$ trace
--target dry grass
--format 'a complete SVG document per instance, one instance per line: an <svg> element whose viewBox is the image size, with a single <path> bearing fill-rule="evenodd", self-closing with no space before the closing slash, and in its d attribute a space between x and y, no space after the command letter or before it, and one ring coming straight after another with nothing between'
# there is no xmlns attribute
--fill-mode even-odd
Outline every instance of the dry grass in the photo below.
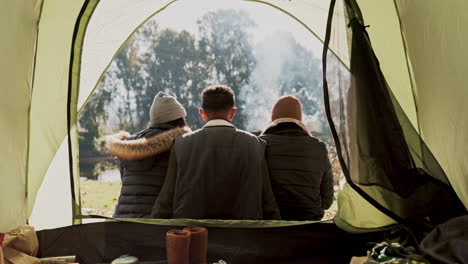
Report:
<svg viewBox="0 0 468 264"><path fill-rule="evenodd" d="M93 181L90 180L86 181L81 181L81 195L82 213L85 215L93 214L97 215L101 215L110 217L114 212L120 192L121 187L121 183L117 182L107 182Z"/></svg>
<svg viewBox="0 0 468 264"><path fill-rule="evenodd" d="M101 215L111 217L114 212L120 192L121 187L121 183L115 182L86 181L85 181L81 181L81 193L82 213L85 215L93 214L96 215ZM327 220L333 218L337 212L337 205L335 200L330 209L326 210L323 220Z"/></svg>

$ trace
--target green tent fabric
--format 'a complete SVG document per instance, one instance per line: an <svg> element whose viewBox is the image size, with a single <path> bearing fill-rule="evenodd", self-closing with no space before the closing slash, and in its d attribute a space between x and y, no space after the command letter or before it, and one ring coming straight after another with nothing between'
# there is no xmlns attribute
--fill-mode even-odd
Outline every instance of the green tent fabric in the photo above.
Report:
<svg viewBox="0 0 468 264"><path fill-rule="evenodd" d="M452 1L446 2L432 1L425 4L405 1L384 1L377 3L375 1L362 0L358 1L365 19L365 23L371 25L368 30L374 49L381 64L383 72L389 84L408 116L417 116L421 136L431 150L446 173L453 187L466 207L468 207L468 191L466 187L468 183L468 170L467 166L468 152L462 145L468 140L466 132L468 121L463 116L468 91L463 78L468 56L463 47L467 41L466 33L467 29L461 25L468 23L468 18L458 11L467 8L467 3L463 1ZM392 87L408 87L405 89L396 90ZM413 114L408 109L418 110ZM413 99L415 106L410 106ZM397 95L402 92L406 94Z"/></svg>
<svg viewBox="0 0 468 264"><path fill-rule="evenodd" d="M0 193L0 231L5 231L28 221L44 228L58 227L72 223L69 217L80 218L79 186L73 182L79 182L76 115L86 102L109 63L135 29L150 17L178 2L163 0L158 1L100 0L70 0L22 1L5 1L0 4L0 27L2 32L0 74L5 93L0 99L0 124L2 128L1 141L5 147L0 160L0 181L3 187ZM394 96L409 120L441 166L457 196L468 208L468 157L464 143L468 141L468 120L463 116L468 106L464 101L468 96L468 90L464 88L463 74L468 62L467 53L462 49L468 40L467 18L462 11L468 9L468 3L461 1L444 2L432 0L428 3L419 1L381 1L361 0L357 1L343 0L336 2L331 28L330 50L345 71L351 66L351 54L349 20L346 5L357 3L364 19L374 52L378 58L383 75ZM252 5L264 5L281 10L306 27L321 40L325 40L329 2L317 0L284 1L280 0L261 1L251 0ZM377 214L370 209L360 214L340 215L344 220L359 226L357 219L363 214ZM372 227L388 225L390 221L385 218L382 223L372 224ZM376 190L372 197L377 197L382 191ZM360 169L354 172L356 177L361 173ZM349 207L358 205L350 202Z"/></svg>
<svg viewBox="0 0 468 264"><path fill-rule="evenodd" d="M2 2L1 6L2 28L2 57L1 74L8 96L2 97L1 110L1 124L5 129L1 139L8 150L3 152L1 171L2 193L0 207L3 216L0 225L0 230L4 231L26 223L33 209L36 195L52 159L67 133L67 115L66 115L71 44L76 18L82 6L83 1L62 1L26 1ZM61 188L69 188L69 186L55 186Z"/></svg>
<svg viewBox="0 0 468 264"><path fill-rule="evenodd" d="M331 29L327 31L323 61L324 75L324 85L325 105L343 171L350 186L374 206L395 220L420 232L459 214L467 213L453 191L448 177L426 143L422 139L421 130L412 124L411 111L407 113L396 96L402 94L392 92L406 87L390 87L372 45L362 11L354 0L348 0L346 4L348 18L350 55L351 60L349 73L338 70L333 70L340 78L340 82L329 85L327 80L330 75L327 61L333 61L333 57L325 56ZM332 8L335 1L331 1ZM335 97L339 98L331 101Z"/></svg>
<svg viewBox="0 0 468 264"><path fill-rule="evenodd" d="M37 35L38 24L42 3L33 1L1 2L0 30L2 34L2 39L0 43L1 57L0 68L3 91L7 92L0 98L1 145L3 146L2 157L0 165L1 196L0 210L2 215L2 222L0 230L26 221L28 214L28 208L33 205L28 203L29 191L29 184L33 182L28 173L28 168L30 145L30 109L33 90L34 62L37 44Z"/></svg>

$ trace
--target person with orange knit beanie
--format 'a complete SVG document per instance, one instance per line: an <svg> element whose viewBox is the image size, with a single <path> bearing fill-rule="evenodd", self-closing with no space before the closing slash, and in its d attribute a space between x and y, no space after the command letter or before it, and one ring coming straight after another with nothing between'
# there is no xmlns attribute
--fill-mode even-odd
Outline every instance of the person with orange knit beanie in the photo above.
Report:
<svg viewBox="0 0 468 264"><path fill-rule="evenodd" d="M302 122L302 105L298 98L287 95L279 98L272 108L271 122L261 133L260 137L267 142L267 159L273 191L283 220L321 220L325 210L329 208L333 201L333 181L330 162L325 144L313 136L310 131Z"/></svg>

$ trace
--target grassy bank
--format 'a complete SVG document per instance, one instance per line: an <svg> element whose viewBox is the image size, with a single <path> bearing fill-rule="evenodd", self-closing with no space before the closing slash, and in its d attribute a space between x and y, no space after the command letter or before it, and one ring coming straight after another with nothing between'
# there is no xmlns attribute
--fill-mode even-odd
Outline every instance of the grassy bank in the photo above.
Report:
<svg viewBox="0 0 468 264"><path fill-rule="evenodd" d="M93 214L106 216L111 217L114 212L120 192L121 187L121 183L115 182L107 182L93 181L90 180L86 181L81 181L81 191L82 213L86 215ZM327 210L325 214L324 219L329 219L333 218L337 211L337 205L335 201L329 210Z"/></svg>
<svg viewBox="0 0 468 264"><path fill-rule="evenodd" d="M94 214L106 216L112 216L116 206L119 195L120 195L121 183L117 182L104 182L88 180L89 181L81 181L81 193L82 213L86 215L90 214Z"/></svg>

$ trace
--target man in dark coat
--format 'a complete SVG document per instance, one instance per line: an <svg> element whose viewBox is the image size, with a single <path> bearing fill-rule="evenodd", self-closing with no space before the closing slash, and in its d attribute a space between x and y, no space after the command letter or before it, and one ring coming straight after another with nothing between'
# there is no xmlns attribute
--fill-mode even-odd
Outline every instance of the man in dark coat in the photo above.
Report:
<svg viewBox="0 0 468 264"><path fill-rule="evenodd" d="M185 119L186 113L184 108L175 98L164 93L160 92L155 97L152 105L150 109L150 125L144 130L132 135L126 132L120 132L107 138L108 149L111 154L118 157L120 161L122 185L121 191L113 218L149 218L151 215L152 208L158 196L165 179L169 158L170 150L174 142L175 138L185 133L191 132L189 128L185 126Z"/></svg>
<svg viewBox="0 0 468 264"><path fill-rule="evenodd" d="M333 201L333 178L325 144L312 136L309 130L302 122L302 112L300 100L292 96L284 96L279 99L273 107L271 124L266 128L260 137L267 142L267 158L273 190L283 220L320 220L324 214L324 210L329 208Z"/></svg>
<svg viewBox="0 0 468 264"><path fill-rule="evenodd" d="M226 219L280 219L279 212L271 188L265 156L266 143L250 133L237 129L231 122L236 112L234 94L229 87L221 85L207 87L202 93L202 108L200 112L201 117L207 122L203 128L193 132L177 138L171 153L166 179L153 211L153 217L158 218Z"/></svg>

